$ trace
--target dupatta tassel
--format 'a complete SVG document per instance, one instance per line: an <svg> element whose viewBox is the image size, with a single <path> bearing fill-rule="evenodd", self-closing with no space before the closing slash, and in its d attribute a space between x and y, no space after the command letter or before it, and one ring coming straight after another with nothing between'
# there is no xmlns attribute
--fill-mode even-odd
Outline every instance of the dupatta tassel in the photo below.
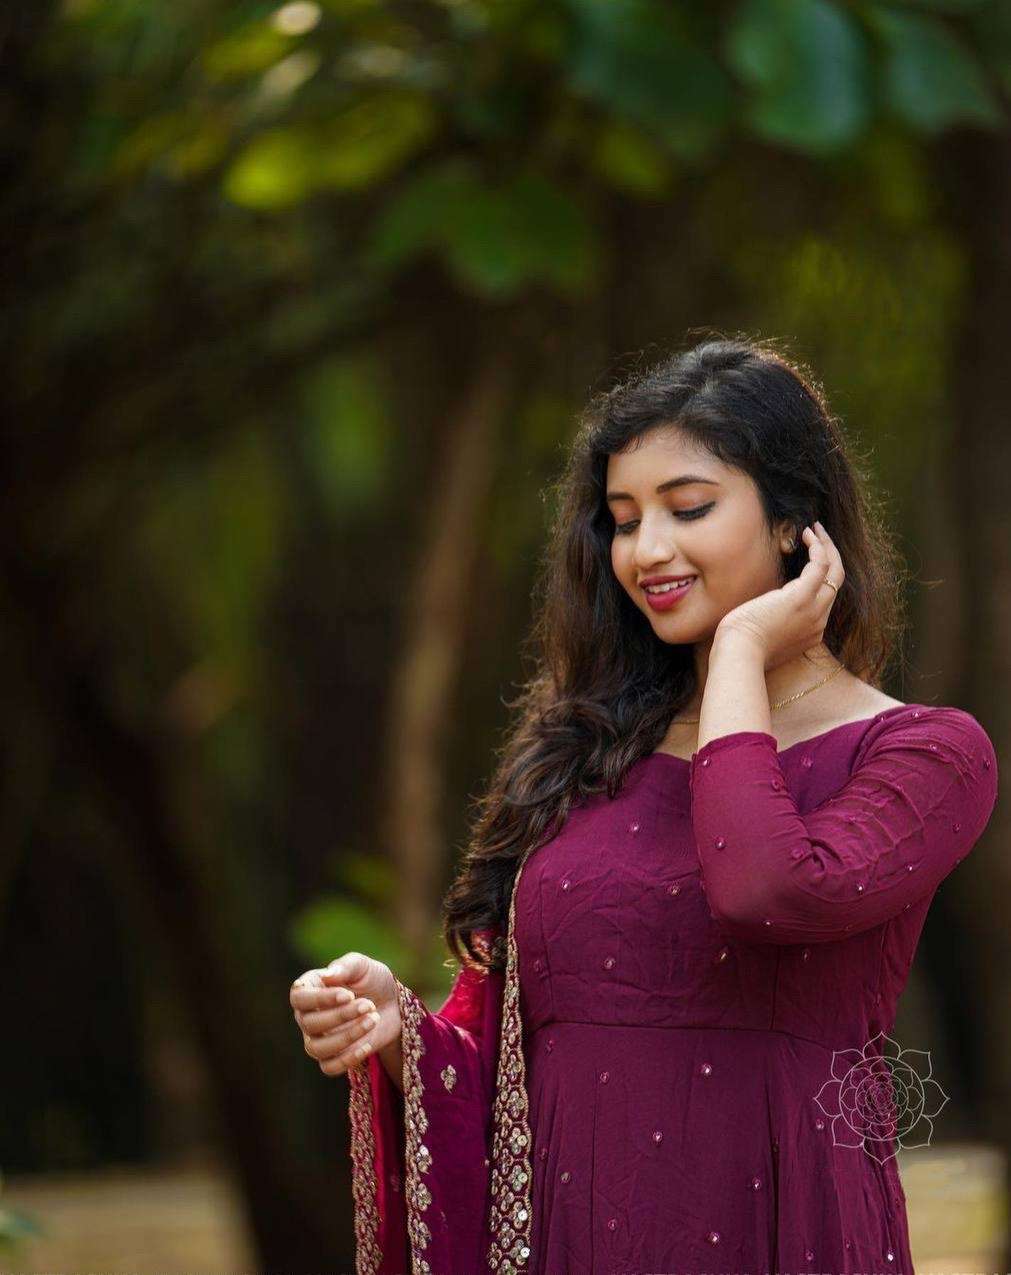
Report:
<svg viewBox="0 0 1011 1275"><path fill-rule="evenodd" d="M527 1267L531 1253L530 1242L532 1206L531 1138L519 990L517 952L514 933L516 891L526 859L525 855L514 878L509 911L500 1042L493 1117L494 1125L488 1230L492 1240L486 1257L489 1269L502 1275L516 1275Z"/></svg>

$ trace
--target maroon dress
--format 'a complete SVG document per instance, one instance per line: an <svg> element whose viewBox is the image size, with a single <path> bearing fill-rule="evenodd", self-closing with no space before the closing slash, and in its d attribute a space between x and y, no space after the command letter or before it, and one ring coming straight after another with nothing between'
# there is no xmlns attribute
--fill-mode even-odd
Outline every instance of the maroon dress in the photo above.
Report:
<svg viewBox="0 0 1011 1275"><path fill-rule="evenodd" d="M614 800L601 793L574 808L561 832L523 860L512 896L508 929L483 932L508 958L504 974L463 968L445 1005L435 1013L397 981L404 1025L405 1095L399 1094L375 1057L350 1072L358 1274L484 1275L488 1271L542 1275L863 1272L913 1273L896 1150L927 1143L945 1094L930 1076L929 1055L889 1036L932 895L985 829L997 797L997 761L991 741L975 718L960 708L909 704L829 730L781 751L767 732L739 731L711 740L687 760L656 752L634 763Z"/></svg>

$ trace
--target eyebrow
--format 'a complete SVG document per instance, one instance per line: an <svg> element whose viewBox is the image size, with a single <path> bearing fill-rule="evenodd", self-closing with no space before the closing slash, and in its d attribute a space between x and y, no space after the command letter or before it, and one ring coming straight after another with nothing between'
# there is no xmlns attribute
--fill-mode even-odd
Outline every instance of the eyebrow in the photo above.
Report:
<svg viewBox="0 0 1011 1275"><path fill-rule="evenodd" d="M667 480L656 487L656 494L662 494L667 491L681 486L698 483L718 486L720 484L715 480L698 475L684 474L674 478ZM609 491L606 498L608 502L624 499L633 500L633 496L626 492L618 491Z"/></svg>

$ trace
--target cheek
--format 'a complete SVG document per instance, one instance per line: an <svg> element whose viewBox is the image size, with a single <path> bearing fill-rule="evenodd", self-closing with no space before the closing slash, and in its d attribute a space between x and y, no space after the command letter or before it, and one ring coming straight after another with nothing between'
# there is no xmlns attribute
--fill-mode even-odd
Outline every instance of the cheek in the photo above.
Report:
<svg viewBox="0 0 1011 1275"><path fill-rule="evenodd" d="M617 537L612 540L611 549L611 560L613 575L637 605L640 600L638 587L636 582L638 577L632 549L628 543L622 541L621 537Z"/></svg>

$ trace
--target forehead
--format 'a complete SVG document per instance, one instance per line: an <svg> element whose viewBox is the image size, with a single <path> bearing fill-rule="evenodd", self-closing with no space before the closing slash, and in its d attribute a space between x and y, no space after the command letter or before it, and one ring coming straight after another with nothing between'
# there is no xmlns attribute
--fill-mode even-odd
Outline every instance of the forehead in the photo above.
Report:
<svg viewBox="0 0 1011 1275"><path fill-rule="evenodd" d="M657 427L633 440L624 451L609 456L607 461L606 484L608 491L618 490L639 496L651 495L659 483L689 474L714 481L725 487L731 486L742 477L702 447L674 427Z"/></svg>

